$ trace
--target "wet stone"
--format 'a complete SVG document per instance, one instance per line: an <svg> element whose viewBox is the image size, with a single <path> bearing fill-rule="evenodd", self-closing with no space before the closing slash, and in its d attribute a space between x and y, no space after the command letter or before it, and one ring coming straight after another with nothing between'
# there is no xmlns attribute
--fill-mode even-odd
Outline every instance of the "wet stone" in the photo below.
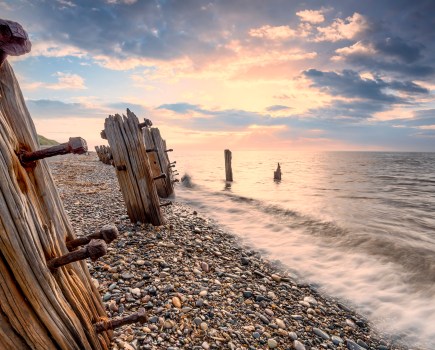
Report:
<svg viewBox="0 0 435 350"><path fill-rule="evenodd" d="M332 342L336 345L340 345L338 344L343 343L343 339L342 339L339 337L335 335L332 335L331 338Z"/></svg>
<svg viewBox="0 0 435 350"><path fill-rule="evenodd" d="M125 273L121 274L122 279L127 280L131 279L135 277L134 274L130 273Z"/></svg>
<svg viewBox="0 0 435 350"><path fill-rule="evenodd" d="M276 340L272 338L268 339L267 343L270 349L271 348L275 348L279 345L278 344Z"/></svg>
<svg viewBox="0 0 435 350"><path fill-rule="evenodd" d="M326 340L329 340L330 339L329 335L325 332L318 328L313 328L313 332L320 337Z"/></svg>
<svg viewBox="0 0 435 350"><path fill-rule="evenodd" d="M297 350L306 350L305 346L299 341L298 340L294 340L293 345L294 349Z"/></svg>
<svg viewBox="0 0 435 350"><path fill-rule="evenodd" d="M363 348L353 341L348 339L347 341L346 339L346 345L348 350L364 350L364 348Z"/></svg>
<svg viewBox="0 0 435 350"><path fill-rule="evenodd" d="M253 294L253 292L251 291L244 291L243 294L244 298L251 298Z"/></svg>

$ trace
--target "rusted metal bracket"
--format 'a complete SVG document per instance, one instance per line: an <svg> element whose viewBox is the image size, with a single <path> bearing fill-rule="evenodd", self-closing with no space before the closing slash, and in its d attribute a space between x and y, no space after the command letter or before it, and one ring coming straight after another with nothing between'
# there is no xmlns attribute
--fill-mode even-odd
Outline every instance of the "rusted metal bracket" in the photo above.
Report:
<svg viewBox="0 0 435 350"><path fill-rule="evenodd" d="M122 318L111 320L102 320L94 324L94 328L97 333L100 333L106 331L115 329L127 324L138 323L136 322L145 323L147 320L146 313L144 308L140 308L137 312L131 315Z"/></svg>
<svg viewBox="0 0 435 350"><path fill-rule="evenodd" d="M52 259L47 262L47 266L52 270L54 270L62 266L84 259L89 258L93 261L97 260L99 257L104 256L107 252L107 246L105 240L96 240L92 239L90 243L83 248L65 254L65 255Z"/></svg>
<svg viewBox="0 0 435 350"><path fill-rule="evenodd" d="M32 152L24 151L20 152L18 156L22 164L26 164L31 163L44 158L71 153L76 154L85 154L88 150L86 141L80 137L73 137L69 139L69 142L61 144L47 148Z"/></svg>
<svg viewBox="0 0 435 350"><path fill-rule="evenodd" d="M84 237L80 237L73 240L66 242L66 245L69 251L73 251L77 247L90 243L92 239L100 239L104 240L107 244L111 243L113 240L117 238L119 233L117 228L113 225L104 225L99 231Z"/></svg>

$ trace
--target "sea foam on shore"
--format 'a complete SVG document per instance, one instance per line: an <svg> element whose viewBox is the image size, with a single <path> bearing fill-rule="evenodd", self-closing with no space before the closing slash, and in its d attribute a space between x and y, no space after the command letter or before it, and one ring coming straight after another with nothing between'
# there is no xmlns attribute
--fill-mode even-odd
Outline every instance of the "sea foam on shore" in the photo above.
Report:
<svg viewBox="0 0 435 350"><path fill-rule="evenodd" d="M222 348L237 349L275 348L280 349L381 349L407 349L374 333L366 320L338 302L319 294L314 287L299 283L288 276L282 266L265 260L259 253L241 245L240 241L185 205L177 203L164 209L168 224L160 227L138 224L131 224L128 220L113 168L98 162L95 154L83 157L65 156L49 162L66 209L77 234L88 234L107 223L115 223L120 231L120 237L110 245L108 254L89 266L110 317L125 316L142 307L147 308L148 320L147 324L126 326L115 332L113 349L218 349Z"/></svg>

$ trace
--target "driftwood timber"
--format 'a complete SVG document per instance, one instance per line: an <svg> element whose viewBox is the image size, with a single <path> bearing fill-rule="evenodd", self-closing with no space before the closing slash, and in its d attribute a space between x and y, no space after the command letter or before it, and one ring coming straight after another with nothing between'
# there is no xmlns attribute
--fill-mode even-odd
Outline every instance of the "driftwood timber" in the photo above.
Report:
<svg viewBox="0 0 435 350"><path fill-rule="evenodd" d="M274 170L274 180L281 180L281 168L279 162L276 170L275 172Z"/></svg>
<svg viewBox="0 0 435 350"><path fill-rule="evenodd" d="M31 152L39 149L36 131L11 66L6 60L0 68L0 249L0 349L75 350L108 349L110 345L109 333L96 334L93 324L101 318L107 316L99 294L92 282L85 261L75 262L57 269L56 273L52 273L46 264L48 260L69 253L64 241L76 238L65 212L45 160L37 161L32 167L24 168L17 155L22 149Z"/></svg>
<svg viewBox="0 0 435 350"><path fill-rule="evenodd" d="M117 114L106 118L104 131L111 149L117 176L130 220L134 222L152 223L154 225L161 225L165 222L161 211L155 183L153 177L141 130L138 119L128 108L127 115L122 117Z"/></svg>
<svg viewBox="0 0 435 350"><path fill-rule="evenodd" d="M111 243L113 240L117 238L119 233L117 228L113 225L105 225L99 231L94 233L87 236L77 238L66 242L66 245L69 251L71 251L80 246L88 244L93 239L100 239L104 240L107 244Z"/></svg>
<svg viewBox="0 0 435 350"><path fill-rule="evenodd" d="M232 158L232 154L230 150L228 149L227 148L224 152L225 160L225 167L226 181L230 181L229 182L233 181L232 165L231 164Z"/></svg>
<svg viewBox="0 0 435 350"><path fill-rule="evenodd" d="M95 324L95 329L98 334L104 331L111 330L115 329L124 325L139 322L144 324L147 320L146 313L144 308L140 308L137 312L131 315L125 317L112 320L103 320Z"/></svg>
<svg viewBox="0 0 435 350"><path fill-rule="evenodd" d="M19 157L20 161L24 164L34 162L38 160L53 156L62 155L70 153L77 154L82 154L86 153L88 149L86 142L83 138L79 137L73 137L69 139L69 142L57 145L47 148L31 152L23 150L19 151Z"/></svg>

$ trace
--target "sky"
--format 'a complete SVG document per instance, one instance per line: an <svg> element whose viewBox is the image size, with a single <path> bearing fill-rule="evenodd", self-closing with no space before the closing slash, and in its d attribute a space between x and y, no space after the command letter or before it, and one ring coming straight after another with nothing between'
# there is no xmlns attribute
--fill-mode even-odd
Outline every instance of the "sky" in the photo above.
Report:
<svg viewBox="0 0 435 350"><path fill-rule="evenodd" d="M18 21L29 34L33 49L28 55L8 58L17 76L38 133L61 142L72 136L83 136L91 147L107 143L99 137L106 117L130 109L141 119L148 118L159 128L169 147L181 150L243 149L256 150L320 150L435 151L435 0L333 0L329 1L261 0L155 0L151 1L131 0L0 0L0 18Z"/></svg>

